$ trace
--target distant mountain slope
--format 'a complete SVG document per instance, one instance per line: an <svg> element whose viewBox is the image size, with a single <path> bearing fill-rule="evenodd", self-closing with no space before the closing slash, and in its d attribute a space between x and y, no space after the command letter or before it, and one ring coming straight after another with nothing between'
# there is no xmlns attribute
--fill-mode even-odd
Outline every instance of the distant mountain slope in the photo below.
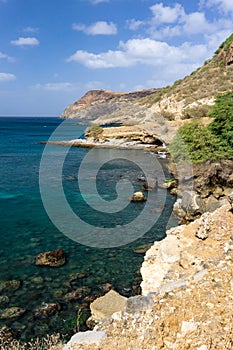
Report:
<svg viewBox="0 0 233 350"><path fill-rule="evenodd" d="M180 121L186 119L206 116L210 105L212 105L217 94L233 90L233 34L222 43L215 53L213 58L209 60L201 67L183 79L177 81L171 86L159 89L152 89L133 92L129 93L119 92L114 92L103 90L93 90L88 92L81 98L73 104L67 107L60 118L77 118L82 123L92 123L106 125L112 124L127 125L152 125L162 119L164 123L171 121Z"/></svg>

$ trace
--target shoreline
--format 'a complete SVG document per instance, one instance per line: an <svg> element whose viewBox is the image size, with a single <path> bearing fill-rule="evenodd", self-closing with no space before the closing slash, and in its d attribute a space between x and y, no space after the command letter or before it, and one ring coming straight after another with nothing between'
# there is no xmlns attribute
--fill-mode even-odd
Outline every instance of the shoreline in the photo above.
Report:
<svg viewBox="0 0 233 350"><path fill-rule="evenodd" d="M156 152L157 149L158 153L160 151L168 152L166 147L159 147L152 144L146 144L140 143L136 141L120 141L120 139L114 139L107 141L102 142L94 141L89 141L85 139L76 139L68 141L66 140L58 141L43 141L39 142L39 144L64 146L67 147L93 148L95 147L98 148L107 148L112 149L110 148L123 149L130 149L143 150Z"/></svg>

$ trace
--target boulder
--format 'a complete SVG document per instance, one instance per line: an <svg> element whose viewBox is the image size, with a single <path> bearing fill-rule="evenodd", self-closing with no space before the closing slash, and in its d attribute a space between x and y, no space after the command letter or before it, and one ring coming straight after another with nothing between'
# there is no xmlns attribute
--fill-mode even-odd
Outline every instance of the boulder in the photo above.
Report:
<svg viewBox="0 0 233 350"><path fill-rule="evenodd" d="M42 266L57 267L64 265L66 262L66 258L65 254L61 248L58 248L57 250L40 253L36 258L36 265Z"/></svg>
<svg viewBox="0 0 233 350"><path fill-rule="evenodd" d="M198 194L194 191L185 191L183 194L182 200L181 203L181 208L187 212L188 217L192 219L201 214L205 212L205 207L204 202L200 195Z"/></svg>
<svg viewBox="0 0 233 350"><path fill-rule="evenodd" d="M135 192L131 198L130 201L133 202L143 202L147 200L146 196L142 193L144 192L139 191L137 192Z"/></svg>
<svg viewBox="0 0 233 350"><path fill-rule="evenodd" d="M93 319L98 320L100 320L106 318L110 318L115 312L124 311L126 306L127 298L121 295L115 291L111 290L103 296L98 298L92 303L91 302L90 307Z"/></svg>

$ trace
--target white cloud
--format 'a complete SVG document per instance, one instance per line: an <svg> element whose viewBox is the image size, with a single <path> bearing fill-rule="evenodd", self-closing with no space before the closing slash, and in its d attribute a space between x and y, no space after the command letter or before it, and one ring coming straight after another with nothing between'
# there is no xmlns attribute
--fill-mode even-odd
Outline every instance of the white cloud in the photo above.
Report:
<svg viewBox="0 0 233 350"><path fill-rule="evenodd" d="M154 21L158 24L161 23L174 23L176 22L183 17L184 17L185 13L184 9L182 6L182 5L176 3L174 6L175 7L164 6L163 3L159 3L152 6L150 8L152 12Z"/></svg>
<svg viewBox="0 0 233 350"><path fill-rule="evenodd" d="M60 82L56 83L52 83L40 84L38 83L31 88L40 90L55 91L67 91L73 88L73 85L71 83L67 82Z"/></svg>
<svg viewBox="0 0 233 350"><path fill-rule="evenodd" d="M12 40L11 43L12 45L19 46L38 46L39 44L39 40L34 37L20 37L16 40Z"/></svg>
<svg viewBox="0 0 233 350"><path fill-rule="evenodd" d="M150 36L150 38L158 40L166 40L169 38L178 37L182 37L182 40L192 40L192 35L200 35L203 37L216 33L223 30L232 30L232 20L231 20L225 16L217 17L216 16L211 19L207 19L205 8L207 4L204 0L200 0L200 7L204 10L188 13L186 13L184 8L181 4L177 3L172 6L166 6L161 2L150 7L151 13L152 14L151 18L147 20L133 19L127 21L129 29L134 30L140 30L140 35L142 35L142 29L144 29L146 34ZM233 0L208 0L208 7L209 6L215 6L218 4L225 5L224 9L233 9Z"/></svg>
<svg viewBox="0 0 233 350"><path fill-rule="evenodd" d="M39 28L36 28L34 27L29 26L25 28L22 30L26 33L38 33L39 32Z"/></svg>
<svg viewBox="0 0 233 350"><path fill-rule="evenodd" d="M93 4L97 4L107 2L109 2L109 0L88 0Z"/></svg>
<svg viewBox="0 0 233 350"><path fill-rule="evenodd" d="M208 22L206 18L204 13L200 12L194 12L190 14L185 16L185 22L183 26L183 32L187 34L192 34L205 33L212 32L215 26L215 25Z"/></svg>
<svg viewBox="0 0 233 350"><path fill-rule="evenodd" d="M72 61L80 63L87 67L92 68L107 68L122 67L126 67L131 65L131 63L127 58L122 51L114 51L110 50L106 52L98 54L89 53L89 52L82 50L78 50L71 56L67 59L67 62L72 62Z"/></svg>
<svg viewBox="0 0 233 350"><path fill-rule="evenodd" d="M11 81L16 79L16 76L14 74L8 73L1 73L0 71L0 82L2 82Z"/></svg>
<svg viewBox="0 0 233 350"><path fill-rule="evenodd" d="M147 38L145 39L132 39L125 42L120 42L118 50L111 50L97 54L81 50L79 50L67 59L67 63L72 61L80 63L89 68L97 69L98 68L103 68L126 67L133 66L137 64L142 64L160 67L166 65L181 64L185 63L190 64L201 62L205 59L208 53L207 45L193 45L186 43L178 47L170 45L165 42L158 41Z"/></svg>
<svg viewBox="0 0 233 350"><path fill-rule="evenodd" d="M220 10L225 13L232 12L233 12L233 1L231 0L210 0L204 1L202 0L201 3L202 6L206 6L213 7L217 6L219 10Z"/></svg>
<svg viewBox="0 0 233 350"><path fill-rule="evenodd" d="M127 23L129 29L135 31L133 30L138 30L139 28L145 24L145 22L139 20L131 19L132 20L128 20Z"/></svg>
<svg viewBox="0 0 233 350"><path fill-rule="evenodd" d="M10 62L13 62L14 60L14 58L7 55L1 52L0 53L0 59L5 59Z"/></svg>
<svg viewBox="0 0 233 350"><path fill-rule="evenodd" d="M76 30L84 32L85 34L92 35L112 35L117 34L117 27L114 23L110 22L109 23L104 21L98 21L88 26L81 24L73 24L73 29Z"/></svg>

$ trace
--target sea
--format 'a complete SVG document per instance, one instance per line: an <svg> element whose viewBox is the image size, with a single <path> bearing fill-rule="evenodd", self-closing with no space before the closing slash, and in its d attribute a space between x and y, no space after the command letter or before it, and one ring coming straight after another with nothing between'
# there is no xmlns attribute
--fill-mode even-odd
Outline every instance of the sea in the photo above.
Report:
<svg viewBox="0 0 233 350"><path fill-rule="evenodd" d="M94 154L92 149L54 145L46 145L47 141L71 140L77 138L84 138L85 125L80 125L74 120L67 124L59 118L47 117L0 117L0 297L0 328L6 326L14 331L23 340L59 333L70 336L77 328L77 314L79 314L79 329L83 330L87 329L86 321L90 315L89 303L97 297L104 294L110 287L126 297L139 294L141 280L140 269L145 251L154 241L163 239L167 228L177 225L172 213L172 208L176 198L163 189L150 190L142 189L148 200L142 203L130 202L129 193L141 190L148 171L160 183L171 176L166 166L167 159L159 159L155 154L141 150L128 150L96 149ZM52 251L60 247L66 255L66 263L61 267L36 266L36 256L43 252ZM25 310L20 317L9 311L14 307ZM73 299L69 297L74 291L81 291L81 296ZM56 305L50 313L45 311L49 304ZM148 164L152 165L147 171Z"/></svg>

